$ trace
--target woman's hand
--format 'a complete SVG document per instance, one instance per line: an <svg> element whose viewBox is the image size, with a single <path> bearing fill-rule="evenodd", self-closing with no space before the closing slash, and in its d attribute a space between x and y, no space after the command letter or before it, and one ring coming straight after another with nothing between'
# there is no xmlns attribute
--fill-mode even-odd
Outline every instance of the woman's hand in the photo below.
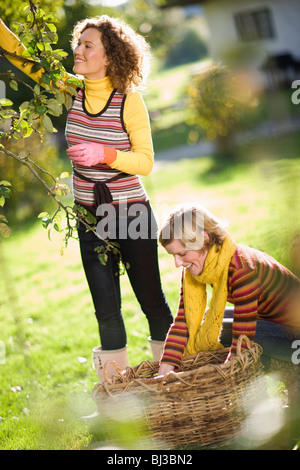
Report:
<svg viewBox="0 0 300 470"><path fill-rule="evenodd" d="M231 351L230 350L227 356L225 361L224 362L225 364L229 362L229 361L232 357Z"/></svg>
<svg viewBox="0 0 300 470"><path fill-rule="evenodd" d="M98 164L103 163L105 155L104 154L104 145L97 143L87 143L85 144L79 144L69 147L66 151L72 163L86 167L90 167Z"/></svg>
<svg viewBox="0 0 300 470"><path fill-rule="evenodd" d="M174 370L174 366L166 363L162 363L159 368L158 375L159 376L163 376L170 372Z"/></svg>

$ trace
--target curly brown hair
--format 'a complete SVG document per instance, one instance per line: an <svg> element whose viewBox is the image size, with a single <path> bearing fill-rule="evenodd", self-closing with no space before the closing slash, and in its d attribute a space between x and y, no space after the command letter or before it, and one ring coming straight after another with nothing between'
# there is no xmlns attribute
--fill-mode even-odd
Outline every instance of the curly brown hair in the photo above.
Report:
<svg viewBox="0 0 300 470"><path fill-rule="evenodd" d="M101 34L101 38L109 63L106 74L110 77L113 87L122 93L127 93L135 88L144 84L146 80L149 70L150 56L150 47L144 38L135 31L121 19L113 18L106 15L84 19L77 23L73 29L71 43L73 50L77 47L80 35L88 28L96 28Z"/></svg>

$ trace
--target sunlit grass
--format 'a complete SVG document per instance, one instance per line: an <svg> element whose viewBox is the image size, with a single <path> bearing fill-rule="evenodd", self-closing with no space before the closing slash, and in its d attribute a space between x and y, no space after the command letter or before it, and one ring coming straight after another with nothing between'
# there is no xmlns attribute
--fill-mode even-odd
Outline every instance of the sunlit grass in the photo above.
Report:
<svg viewBox="0 0 300 470"><path fill-rule="evenodd" d="M97 379L91 360L92 349L99 344L98 329L89 292L81 264L78 242L72 240L63 256L60 255L61 241L58 235L50 242L38 221L14 230L11 239L0 240L1 281L0 286L0 341L5 347L5 364L0 363L0 449L83 449L105 439L105 430L97 437L80 418L94 411L91 392ZM300 228L299 217L299 137L296 133L288 136L259 139L239 147L239 161L217 162L210 156L188 160L183 159L172 163L158 163L151 174L143 179L159 223L172 206L185 202L197 202L205 205L219 217L228 221L231 232L237 241L266 251L290 267L290 237ZM173 106L183 98L183 89L195 64L165 71L153 79L153 87L145 98L150 112L160 111L159 119L153 121L155 151L186 143L189 131L183 110ZM123 310L128 336L128 350L131 366L152 358L148 342L148 327L126 276L121 277ZM176 314L179 292L180 270L175 270L172 258L159 246L159 258L163 287L172 312ZM123 444L131 448L136 445L134 436L126 435L128 428L123 423L115 430ZM262 111L262 118L269 119L270 112L267 102ZM286 99L278 100L282 109L286 104ZM275 116L280 112L276 105Z"/></svg>
<svg viewBox="0 0 300 470"><path fill-rule="evenodd" d="M211 61L206 59L200 61L182 65L163 70L159 70L151 75L148 86L148 90L145 94L145 101L150 112L163 109L169 106L173 106L176 102L183 98L185 88L188 83L190 75L207 67Z"/></svg>
<svg viewBox="0 0 300 470"><path fill-rule="evenodd" d="M89 293L81 264L78 242L73 239L62 257L60 253L61 241L58 235L50 242L40 224L36 223L25 231L15 231L10 239L1 241L0 338L6 349L6 364L0 364L0 449L60 449L83 448L91 444L94 438L86 424L78 418L95 410L90 396L93 386L97 379L91 363L92 348L98 344L98 330ZM160 167L143 180L152 202L159 224L170 208L179 203L195 201L205 205L218 216L229 221L231 230L237 241L251 245L273 254L279 261L288 260L287 229L296 229L299 222L293 215L299 203L298 184L294 176L298 174L300 165L297 159L225 165L222 171L215 171L213 158L207 157L177 162ZM148 326L132 292L127 276L123 276L121 280L123 295L123 311L128 334L128 348L131 366L152 358L148 343ZM173 259L159 246L160 266L164 290L174 315L176 312L179 291L180 271L174 269Z"/></svg>

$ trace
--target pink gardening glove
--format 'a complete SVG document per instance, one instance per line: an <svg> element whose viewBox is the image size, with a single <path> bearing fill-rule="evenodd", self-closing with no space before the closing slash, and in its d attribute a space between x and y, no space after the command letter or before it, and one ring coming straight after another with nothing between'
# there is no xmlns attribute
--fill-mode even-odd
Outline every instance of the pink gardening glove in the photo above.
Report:
<svg viewBox="0 0 300 470"><path fill-rule="evenodd" d="M87 143L85 144L79 144L69 147L66 151L72 163L87 167L93 166L103 162L104 158L104 146L99 143Z"/></svg>

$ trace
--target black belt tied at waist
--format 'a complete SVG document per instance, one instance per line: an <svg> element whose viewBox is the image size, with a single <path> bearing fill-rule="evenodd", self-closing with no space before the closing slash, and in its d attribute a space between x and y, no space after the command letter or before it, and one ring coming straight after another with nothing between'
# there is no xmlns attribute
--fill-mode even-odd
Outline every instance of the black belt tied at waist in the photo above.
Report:
<svg viewBox="0 0 300 470"><path fill-rule="evenodd" d="M113 200L110 190L107 185L107 184L118 180L129 175L123 172L118 174L111 178L105 181L94 181L86 177L79 173L75 170L73 170L73 174L77 177L81 179L94 184L93 190L94 196L95 205L96 209L100 205L104 203L111 203Z"/></svg>

